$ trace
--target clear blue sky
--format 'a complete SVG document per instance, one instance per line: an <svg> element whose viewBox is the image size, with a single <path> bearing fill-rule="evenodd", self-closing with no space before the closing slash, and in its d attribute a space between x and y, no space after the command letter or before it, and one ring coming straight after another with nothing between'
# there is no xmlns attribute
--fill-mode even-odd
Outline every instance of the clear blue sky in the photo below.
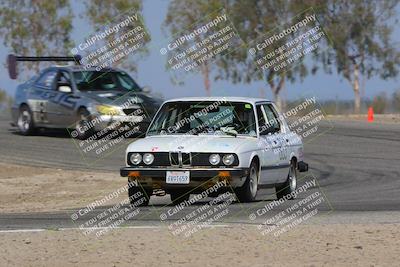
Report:
<svg viewBox="0 0 400 267"><path fill-rule="evenodd" d="M205 95L202 79L200 74L189 77L183 86L174 85L171 81L169 72L165 70L165 57L161 56L159 52L159 45L166 42L167 36L161 31L161 26L165 17L169 0L144 0L143 16L147 27L151 34L152 40L149 46L150 54L138 63L139 69L138 73L131 75L142 85L147 85L151 87L153 91L162 93L167 98L186 96L200 96ZM314 95L321 99L353 99L353 92L349 83L339 76L335 74L331 75L325 74L321 71L314 75L308 76L303 82L287 83L285 88L281 94L283 98L290 99L295 99L304 95ZM260 88L264 88L267 97L272 99L272 95L266 83L261 81L248 84L234 84L224 81L215 82L213 81L211 85L211 91L212 95L250 96L260 97ZM396 89L400 89L399 78L388 81L383 81L377 77L366 81L365 97L371 97L384 91L390 96ZM94 30L89 27L84 18L79 18L79 14L75 13L74 28L72 35L73 40L77 43L82 42L85 37L91 34ZM0 74L0 87L13 94L16 86L18 82L9 79L6 67L2 63ZM1 43L0 49L1 55L1 60L5 63L6 55L11 51ZM83 10L83 4L78 1L73 1L74 10ZM394 38L398 41L400 40L400 29L396 29Z"/></svg>

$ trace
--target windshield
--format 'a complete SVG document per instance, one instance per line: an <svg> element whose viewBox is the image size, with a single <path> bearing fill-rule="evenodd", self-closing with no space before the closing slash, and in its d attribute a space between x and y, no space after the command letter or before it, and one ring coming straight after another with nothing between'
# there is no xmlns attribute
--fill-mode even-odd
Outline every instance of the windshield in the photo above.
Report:
<svg viewBox="0 0 400 267"><path fill-rule="evenodd" d="M111 72L99 71L77 71L73 73L75 81L77 86L80 91L110 91L114 90L131 91L141 91L140 87L136 83L127 73L123 72L109 71Z"/></svg>
<svg viewBox="0 0 400 267"><path fill-rule="evenodd" d="M219 134L235 136L239 134L256 136L255 120L253 108L252 104L241 102L233 102L219 101L215 102L209 101L196 102L192 101L186 102L171 102L164 104L149 128L148 135L169 134Z"/></svg>

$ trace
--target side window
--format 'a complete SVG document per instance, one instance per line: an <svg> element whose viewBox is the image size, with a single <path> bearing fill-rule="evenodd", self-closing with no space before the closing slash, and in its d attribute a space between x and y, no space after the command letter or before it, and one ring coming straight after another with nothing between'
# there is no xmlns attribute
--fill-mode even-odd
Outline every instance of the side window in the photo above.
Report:
<svg viewBox="0 0 400 267"><path fill-rule="evenodd" d="M263 106L268 122L268 126L272 128L274 132L279 132L281 128L281 126L278 118L271 105L269 104L264 104Z"/></svg>
<svg viewBox="0 0 400 267"><path fill-rule="evenodd" d="M67 84L71 84L70 74L68 72L64 71L60 71L59 75L58 76L57 83Z"/></svg>
<svg viewBox="0 0 400 267"><path fill-rule="evenodd" d="M57 71L53 70L51 70L42 74L38 80L37 79L36 85L43 87L45 87L48 89L53 89L54 81L57 74Z"/></svg>

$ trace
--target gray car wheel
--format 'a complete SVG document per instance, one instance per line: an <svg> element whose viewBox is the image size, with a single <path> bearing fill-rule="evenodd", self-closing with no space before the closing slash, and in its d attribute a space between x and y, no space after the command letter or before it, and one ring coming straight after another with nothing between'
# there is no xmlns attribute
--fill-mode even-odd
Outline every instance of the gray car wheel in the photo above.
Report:
<svg viewBox="0 0 400 267"><path fill-rule="evenodd" d="M75 128L74 130L75 132L73 136L78 139L83 140L87 139L89 137L94 134L94 131L92 127L88 127L90 126L90 115L89 111L84 108L81 108L78 110L77 121L75 124ZM80 129L86 129L84 128L89 128L89 130L83 131Z"/></svg>
<svg viewBox="0 0 400 267"><path fill-rule="evenodd" d="M33 117L32 114L32 113L28 107L24 105L24 106L21 107L18 115L17 124L19 131L22 135L29 135L33 134L35 130Z"/></svg>

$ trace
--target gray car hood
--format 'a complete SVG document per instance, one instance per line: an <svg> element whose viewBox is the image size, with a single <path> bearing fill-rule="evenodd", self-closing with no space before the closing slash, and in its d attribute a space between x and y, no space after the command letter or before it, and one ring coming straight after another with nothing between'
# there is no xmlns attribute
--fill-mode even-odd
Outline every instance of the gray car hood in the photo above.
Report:
<svg viewBox="0 0 400 267"><path fill-rule="evenodd" d="M150 105L159 106L161 102L161 99L157 98L152 95L142 92L134 91L130 92L124 91L118 91L115 90L111 91L97 91L79 92L80 96L91 99L101 104L113 105L118 106L127 105L127 103L132 104L136 104L141 105L145 102L145 105ZM127 106L133 106L129 105Z"/></svg>

